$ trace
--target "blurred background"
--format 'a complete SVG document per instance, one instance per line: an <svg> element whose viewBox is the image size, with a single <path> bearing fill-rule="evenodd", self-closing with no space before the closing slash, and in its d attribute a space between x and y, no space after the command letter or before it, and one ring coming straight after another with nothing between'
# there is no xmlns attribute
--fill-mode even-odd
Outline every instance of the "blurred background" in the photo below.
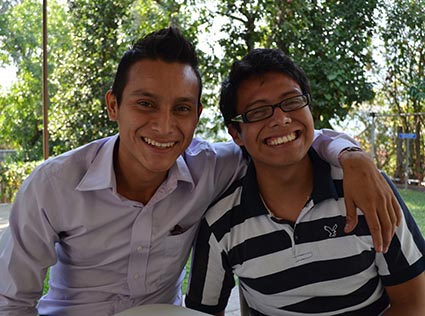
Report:
<svg viewBox="0 0 425 316"><path fill-rule="evenodd" d="M205 108L196 135L214 141L229 140L217 107L220 84L228 72L232 61L255 47L279 47L305 69L312 85L313 111L316 128L331 128L349 133L370 153L379 168L385 171L395 182L410 188L420 190L424 188L425 104L425 0L366 0L362 1L340 0L178 0L123 0L119 1L99 0L3 0L0 4L0 203L10 203L23 179L43 160L96 139L117 133L116 126L108 121L103 95L111 86L116 67L123 52L137 39L156 29L173 25L179 27L185 35L194 42L199 52L201 70L204 82L203 104Z"/></svg>

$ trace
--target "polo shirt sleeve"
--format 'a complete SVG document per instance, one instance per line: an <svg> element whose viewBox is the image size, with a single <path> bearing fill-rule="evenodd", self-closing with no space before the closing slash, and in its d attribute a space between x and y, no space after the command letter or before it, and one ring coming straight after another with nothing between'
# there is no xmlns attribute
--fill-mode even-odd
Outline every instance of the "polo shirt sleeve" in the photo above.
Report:
<svg viewBox="0 0 425 316"><path fill-rule="evenodd" d="M389 178L384 174L385 178L391 187L398 201L402 211L402 221L400 226L396 228L396 232L394 237L386 254L378 253L376 259L378 270L384 286L390 286L403 283L417 276L425 271L425 243L424 238L419 228L395 186Z"/></svg>
<svg viewBox="0 0 425 316"><path fill-rule="evenodd" d="M202 221L192 257L191 270L189 281L189 289L185 301L186 306L209 314L214 314L225 310L231 291L235 284L232 270L227 261L225 250L221 247L206 220Z"/></svg>

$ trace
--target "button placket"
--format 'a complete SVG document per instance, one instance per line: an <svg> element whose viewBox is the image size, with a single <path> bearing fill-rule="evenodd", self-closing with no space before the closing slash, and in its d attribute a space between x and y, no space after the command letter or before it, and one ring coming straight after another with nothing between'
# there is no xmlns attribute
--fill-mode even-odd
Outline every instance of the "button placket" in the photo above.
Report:
<svg viewBox="0 0 425 316"><path fill-rule="evenodd" d="M131 246L132 252L130 256L130 261L128 273L129 277L129 285L132 295L139 295L146 292L146 276L148 267L147 267L151 240L152 220L152 208L144 206L141 210L133 224L131 240Z"/></svg>

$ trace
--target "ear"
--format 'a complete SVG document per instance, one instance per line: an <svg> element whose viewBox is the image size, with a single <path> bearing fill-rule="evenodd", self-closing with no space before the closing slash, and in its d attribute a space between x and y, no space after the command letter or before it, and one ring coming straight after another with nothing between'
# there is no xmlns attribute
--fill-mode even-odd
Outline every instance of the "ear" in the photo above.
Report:
<svg viewBox="0 0 425 316"><path fill-rule="evenodd" d="M198 119L199 119L203 110L203 107L201 101L198 106Z"/></svg>
<svg viewBox="0 0 425 316"><path fill-rule="evenodd" d="M105 96L105 100L107 108L109 119L112 121L117 121L118 119L118 103L116 97L112 92L112 90L108 90Z"/></svg>
<svg viewBox="0 0 425 316"><path fill-rule="evenodd" d="M230 124L229 124L227 128L228 128L228 132L232 137L234 142L240 146L244 146L243 142L241 138L240 132L236 129L234 125Z"/></svg>

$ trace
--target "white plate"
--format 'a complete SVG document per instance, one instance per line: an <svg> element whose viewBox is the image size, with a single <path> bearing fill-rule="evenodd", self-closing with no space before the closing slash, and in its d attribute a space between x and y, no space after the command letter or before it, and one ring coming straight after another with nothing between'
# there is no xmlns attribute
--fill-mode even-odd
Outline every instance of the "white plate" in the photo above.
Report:
<svg viewBox="0 0 425 316"><path fill-rule="evenodd" d="M209 314L207 314L197 311L180 306L178 306L167 304L149 304L147 305L137 306L119 313L118 313L113 316L205 316Z"/></svg>

